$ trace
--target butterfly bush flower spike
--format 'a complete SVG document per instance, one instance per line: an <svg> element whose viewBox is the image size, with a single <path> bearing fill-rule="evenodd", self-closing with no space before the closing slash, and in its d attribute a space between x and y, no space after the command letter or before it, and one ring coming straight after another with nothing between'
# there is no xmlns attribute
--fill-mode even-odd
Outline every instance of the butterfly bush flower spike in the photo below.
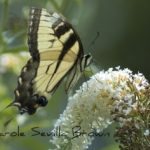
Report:
<svg viewBox="0 0 150 150"><path fill-rule="evenodd" d="M59 119L55 122L54 132L59 126L61 130L61 136L55 136L49 141L56 146L56 149L64 149L81 150L88 149L88 146L92 144L92 140L94 139L94 133L100 133L114 121L119 122L119 127L117 132L116 130L116 136L121 142L121 134L117 133L123 128L126 123L131 121L131 113L134 119L133 111L135 112L139 104L139 99L135 95L135 93L145 94L146 90L149 85L147 81L141 73L133 75L132 72L128 69L121 70L118 66L115 70L111 68L107 71L102 71L91 77L91 79L83 84L80 89L76 91L76 94L71 97L69 97L68 104L65 111L61 114ZM143 131L143 136L148 135L149 131L146 127ZM140 124L136 123L136 124L132 123L133 127L135 125L139 126ZM123 118L119 115L123 114ZM144 109L144 105L142 108ZM143 124L143 128L145 127ZM130 136L130 134L127 135Z"/></svg>

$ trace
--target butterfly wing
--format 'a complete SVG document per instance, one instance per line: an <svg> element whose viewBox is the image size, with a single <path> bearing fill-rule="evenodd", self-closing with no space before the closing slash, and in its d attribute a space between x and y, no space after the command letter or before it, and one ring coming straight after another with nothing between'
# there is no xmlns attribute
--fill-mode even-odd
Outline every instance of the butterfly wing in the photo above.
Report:
<svg viewBox="0 0 150 150"><path fill-rule="evenodd" d="M65 21L61 16L56 13L47 12L47 10L46 9L42 9L32 8L30 13L29 30L28 34L29 36L28 40L29 48L30 53L34 61L38 61L39 63L35 79L33 81L35 91L42 92L40 93L47 92L52 93L56 88L64 77L69 73L83 54L83 49L80 40L78 36L70 24Z"/></svg>

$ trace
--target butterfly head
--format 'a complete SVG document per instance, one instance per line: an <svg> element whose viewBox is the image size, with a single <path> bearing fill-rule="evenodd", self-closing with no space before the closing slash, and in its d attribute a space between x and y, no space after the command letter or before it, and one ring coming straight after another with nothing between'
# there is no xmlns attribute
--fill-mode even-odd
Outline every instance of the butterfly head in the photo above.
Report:
<svg viewBox="0 0 150 150"><path fill-rule="evenodd" d="M36 93L38 94L34 94L30 91L26 90L22 91L23 90L19 91L17 88L15 91L15 100L12 104L12 106L17 106L19 110L20 114L24 114L26 112L31 115L35 113L38 107L42 107L46 106L48 102L46 97L43 93L43 95L39 93L40 94Z"/></svg>
<svg viewBox="0 0 150 150"><path fill-rule="evenodd" d="M32 96L27 96L26 94L26 97L23 97L23 95L19 95L21 94L17 95L16 96L15 100L12 104L12 106L17 106L19 110L20 114L22 114L27 113L31 115L35 113L38 107L42 107L46 106L48 102L46 97L45 96L41 96L37 94L36 94Z"/></svg>

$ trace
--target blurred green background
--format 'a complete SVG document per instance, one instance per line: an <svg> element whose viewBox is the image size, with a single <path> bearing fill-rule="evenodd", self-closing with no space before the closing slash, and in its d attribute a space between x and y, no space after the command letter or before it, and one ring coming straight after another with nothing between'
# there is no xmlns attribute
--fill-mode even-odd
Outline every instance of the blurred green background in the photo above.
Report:
<svg viewBox="0 0 150 150"><path fill-rule="evenodd" d="M29 12L30 7L35 6L35 7L51 9L60 13L62 13L78 32L83 44L85 53L90 52L93 56L97 66L101 69L105 69L106 70L111 67L121 66L121 68L129 68L135 73L140 72L144 74L149 81L150 79L150 71L149 67L150 47L150 0L69 0L28 0L24 1L18 0L0 0L0 107L0 150L31 150L36 149L41 150L45 150L51 147L49 141L50 137L45 137L37 136L33 137L29 136L23 137L5 137L1 135L2 132L7 131L16 131L19 123L20 129L30 135L29 129L37 126L46 131L50 131L53 127L53 124L66 107L67 101L67 97L63 89L63 85L61 85L46 108L40 109L35 115L31 116L25 115L16 117L17 112L16 108L12 108L2 111L4 107L10 103L14 99L14 94L13 92L17 85L17 77L20 73L21 68L24 66L29 57L27 42L27 32ZM110 126L105 132L111 133L111 137L100 137L95 139L89 150L117 150L118 147L114 140L113 136L114 126ZM15 118L5 129L3 126L5 122L13 117ZM94 40L98 32L100 36L95 40Z"/></svg>

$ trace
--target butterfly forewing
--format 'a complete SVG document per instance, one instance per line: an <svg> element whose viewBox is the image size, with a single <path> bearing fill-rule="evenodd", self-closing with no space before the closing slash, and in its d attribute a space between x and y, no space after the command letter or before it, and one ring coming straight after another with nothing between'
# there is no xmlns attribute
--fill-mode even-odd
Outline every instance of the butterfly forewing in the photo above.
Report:
<svg viewBox="0 0 150 150"><path fill-rule="evenodd" d="M31 14L29 26L29 40L30 50L31 52L34 51L32 50L38 51L38 58L40 62L38 67L37 74L33 82L37 91L42 92L44 91L49 92L53 92L53 90L57 85L73 67L77 61L78 57L82 50L79 49L82 48L82 47L78 41L77 36L74 32L70 24L69 24L64 20L56 13L50 13L46 11L48 10L42 9L37 9L33 8L32 10L31 8ZM37 31L33 28L33 24L35 27L35 22L39 22L36 27ZM33 43L33 37L37 37ZM32 56L34 58L35 56L31 53Z"/></svg>

